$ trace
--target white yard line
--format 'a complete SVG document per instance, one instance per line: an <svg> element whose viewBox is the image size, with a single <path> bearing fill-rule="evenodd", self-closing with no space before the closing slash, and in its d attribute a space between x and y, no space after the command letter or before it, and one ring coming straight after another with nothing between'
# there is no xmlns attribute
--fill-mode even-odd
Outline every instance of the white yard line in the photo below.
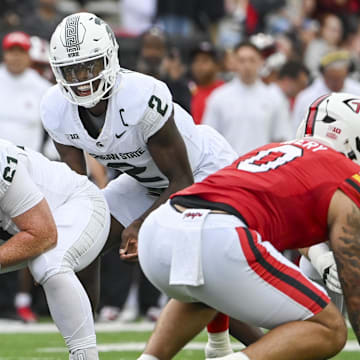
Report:
<svg viewBox="0 0 360 360"><path fill-rule="evenodd" d="M137 351L141 351L145 348L146 342L125 342L127 343L107 344L99 344L98 348L100 352L118 352ZM67 352L67 350L64 346L60 348L41 348L37 349L38 352L47 353L58 353ZM343 351L360 351L360 347L356 341L352 340L348 341ZM185 347L186 350L203 350L205 346L205 342L192 342ZM245 348L239 344L233 344L232 346L234 350L239 350Z"/></svg>
<svg viewBox="0 0 360 360"><path fill-rule="evenodd" d="M56 333L59 331L54 324L50 323L25 324L21 322L11 321L0 321L0 333L47 333ZM128 323L113 322L109 323L96 323L95 328L97 332L139 332L152 331L155 324L150 322L132 323Z"/></svg>
<svg viewBox="0 0 360 360"><path fill-rule="evenodd" d="M25 333L56 333L59 331L53 323L25 324L21 322L11 321L0 321L0 334ZM153 330L155 324L150 322L132 323L110 322L112 323L96 323L95 326L97 332L144 332ZM145 342L128 342L126 343L104 344L98 344L99 352L120 351L139 351L143 350L145 346ZM343 351L360 351L360 347L355 339L347 342L347 343ZM40 348L36 350L39 352L46 352L50 353L67 352L65 346L60 348ZM193 342L186 346L186 349L191 350L202 350L206 344L202 342ZM233 344L234 351L244 348L239 344ZM6 359L0 356L0 360L4 360Z"/></svg>

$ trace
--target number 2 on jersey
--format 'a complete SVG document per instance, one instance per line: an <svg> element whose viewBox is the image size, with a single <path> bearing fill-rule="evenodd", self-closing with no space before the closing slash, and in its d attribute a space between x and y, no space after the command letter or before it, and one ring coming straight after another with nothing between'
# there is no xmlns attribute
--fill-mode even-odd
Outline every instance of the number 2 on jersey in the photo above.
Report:
<svg viewBox="0 0 360 360"><path fill-rule="evenodd" d="M140 182L145 183L161 181L163 180L162 178L157 176L155 177L141 177L137 176L139 175L146 171L146 167L137 167L131 164L125 163L108 163L107 166L118 170L122 172L127 174L132 177L136 180Z"/></svg>
<svg viewBox="0 0 360 360"><path fill-rule="evenodd" d="M260 151L255 155L239 162L236 169L254 173L265 172L276 169L278 167L286 164L302 156L303 150L297 146L291 145L282 145L277 147L265 150Z"/></svg>
<svg viewBox="0 0 360 360"><path fill-rule="evenodd" d="M163 116L164 116L168 108L168 104L165 104L165 106L162 110L162 104L161 99L154 95L153 94L150 98L148 103L149 107L153 109L155 106L155 102L156 104L156 109L159 114Z"/></svg>
<svg viewBox="0 0 360 360"><path fill-rule="evenodd" d="M16 163L17 165L17 159L9 156L6 157L8 165L10 166L5 167L3 174L4 181L5 180L9 182L12 182L14 176L16 171L15 166Z"/></svg>

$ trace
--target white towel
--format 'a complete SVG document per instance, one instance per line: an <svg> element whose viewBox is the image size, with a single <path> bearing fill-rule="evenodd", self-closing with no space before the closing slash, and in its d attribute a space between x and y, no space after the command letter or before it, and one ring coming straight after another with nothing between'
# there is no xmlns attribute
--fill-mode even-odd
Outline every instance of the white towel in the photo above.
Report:
<svg viewBox="0 0 360 360"><path fill-rule="evenodd" d="M210 210L204 209L188 209L183 212L180 227L182 229L181 233L174 233L172 255L169 285L182 285L199 286L204 284L204 280L201 257L201 237L203 224Z"/></svg>

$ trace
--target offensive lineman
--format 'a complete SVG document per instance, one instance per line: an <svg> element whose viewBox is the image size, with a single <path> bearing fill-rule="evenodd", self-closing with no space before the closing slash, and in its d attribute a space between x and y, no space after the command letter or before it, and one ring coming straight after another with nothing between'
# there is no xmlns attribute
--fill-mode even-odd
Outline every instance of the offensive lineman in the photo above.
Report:
<svg viewBox="0 0 360 360"><path fill-rule="evenodd" d="M50 62L58 83L44 96L41 107L41 115L44 126L53 139L61 157L71 168L81 174L87 174L83 151L87 152L104 165L121 171L123 174L109 183L104 192L112 216L110 241L122 239L121 257L126 260L137 258L137 237L140 226L150 212L168 199L169 195L205 177L235 160L236 154L222 136L210 127L204 126L195 126L191 116L178 105L173 103L171 95L166 85L152 77L120 68L117 55L118 45L110 27L98 17L89 13L78 13L66 17L59 25L52 36L50 44ZM231 351L227 336L225 340L227 351Z"/></svg>
<svg viewBox="0 0 360 360"><path fill-rule="evenodd" d="M335 257L350 321L359 342L360 340L360 288L356 285L360 276L360 133L359 110L360 98L349 94L336 93L320 97L311 106L299 130L303 137L296 140L263 146L241 157L228 167L173 195L169 201L150 214L143 224L139 236L139 258L143 271L153 284L173 298L165 307L141 360L169 360L219 311L251 324L271 329L268 333L243 351L225 356L217 359L262 360L308 360L330 358L340 351L345 344L347 332L342 316L322 288L310 280L279 252L289 249L305 248L328 240ZM180 317L187 327L174 327Z"/></svg>
<svg viewBox="0 0 360 360"><path fill-rule="evenodd" d="M63 337L69 350L69 360L97 360L98 356L93 318L89 299L79 280L75 274L90 265L102 250L108 236L110 224L110 213L106 202L100 190L85 177L77 174L62 163L52 162L37 152L15 146L8 141L0 140L0 223L3 230L9 234L8 241L0 241L0 274L28 266L35 281L43 287L51 315Z"/></svg>

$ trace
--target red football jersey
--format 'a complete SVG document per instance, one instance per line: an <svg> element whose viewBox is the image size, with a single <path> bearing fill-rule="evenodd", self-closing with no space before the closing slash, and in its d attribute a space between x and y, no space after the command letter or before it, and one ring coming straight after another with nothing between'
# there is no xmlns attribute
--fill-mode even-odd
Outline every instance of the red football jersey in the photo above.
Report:
<svg viewBox="0 0 360 360"><path fill-rule="evenodd" d="M312 245L327 240L327 214L330 201L335 191L339 188L346 194L360 207L360 167L345 156L315 141L301 139L282 143L270 144L259 148L241 157L231 165L209 176L203 181L178 192L170 197L194 195L205 200L229 205L242 215L249 227L259 232L264 240L270 241L279 250L300 248Z"/></svg>

